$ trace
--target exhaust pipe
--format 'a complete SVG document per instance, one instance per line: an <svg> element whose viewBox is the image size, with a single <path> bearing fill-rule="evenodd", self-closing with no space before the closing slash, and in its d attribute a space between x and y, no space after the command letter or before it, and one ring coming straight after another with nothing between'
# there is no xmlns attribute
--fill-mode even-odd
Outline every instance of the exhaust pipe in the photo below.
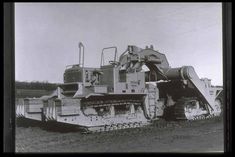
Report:
<svg viewBox="0 0 235 157"><path fill-rule="evenodd" d="M84 44L83 46L82 42L79 42L78 46L79 48L79 65L82 65L83 68L84 65ZM83 58L82 57L82 62L81 59L81 54Z"/></svg>

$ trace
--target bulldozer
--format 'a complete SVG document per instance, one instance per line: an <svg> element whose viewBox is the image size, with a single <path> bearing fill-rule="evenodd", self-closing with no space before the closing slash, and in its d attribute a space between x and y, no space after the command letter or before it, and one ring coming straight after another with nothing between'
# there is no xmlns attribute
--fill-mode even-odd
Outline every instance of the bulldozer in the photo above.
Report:
<svg viewBox="0 0 235 157"><path fill-rule="evenodd" d="M211 80L206 78L200 79L192 66L184 66L175 68L171 68L165 55L155 50L152 45L143 49L130 44L118 59L117 46L102 48L100 67L96 68L84 67L84 46L80 41L78 45L79 51L79 64L69 65L66 68L63 77L64 82L58 86L53 93L37 98L26 98L19 100L16 106L16 116L39 121L44 123L53 122L60 124L69 124L77 126L88 132L99 132L130 128L142 127L150 124L160 119L179 120L191 120L211 118L222 114L223 95L222 97L223 88L219 86L211 86ZM105 63L105 54L108 52L113 54L113 58Z"/></svg>

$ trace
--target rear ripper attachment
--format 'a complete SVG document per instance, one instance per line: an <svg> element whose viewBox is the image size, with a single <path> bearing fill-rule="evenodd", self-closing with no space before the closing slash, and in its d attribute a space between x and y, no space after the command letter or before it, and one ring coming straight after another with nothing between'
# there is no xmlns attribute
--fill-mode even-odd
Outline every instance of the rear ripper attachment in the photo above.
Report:
<svg viewBox="0 0 235 157"><path fill-rule="evenodd" d="M67 66L64 75L64 83L59 85L57 89L52 94L43 96L39 98L28 98L17 100L16 113L17 117L23 117L39 121L46 123L53 122L61 124L68 124L80 127L86 132L98 132L116 130L130 128L142 127L162 118L173 120L188 120L201 119L215 116L219 116L222 112L222 87L215 86L211 86L209 78L199 79L192 66L186 66L175 68L170 67L165 55L153 49L153 45L144 49L134 46L128 46L126 51L122 53L118 60L117 53L117 48L113 47L103 48L101 55L101 64L99 68L84 67L84 47L82 43L79 43L79 64ZM113 52L113 59L105 63L105 54Z"/></svg>

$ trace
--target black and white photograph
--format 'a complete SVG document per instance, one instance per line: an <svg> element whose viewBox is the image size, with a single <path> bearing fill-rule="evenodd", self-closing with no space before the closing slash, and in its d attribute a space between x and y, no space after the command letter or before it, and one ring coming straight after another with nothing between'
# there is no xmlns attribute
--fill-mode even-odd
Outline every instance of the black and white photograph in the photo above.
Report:
<svg viewBox="0 0 235 157"><path fill-rule="evenodd" d="M99 152L106 153L120 152L139 153L153 152L158 153L224 153L224 116L223 55L223 36L222 3L162 3L15 3L14 8L15 75L15 153L22 153L43 152L47 153L56 152L95 153Z"/></svg>

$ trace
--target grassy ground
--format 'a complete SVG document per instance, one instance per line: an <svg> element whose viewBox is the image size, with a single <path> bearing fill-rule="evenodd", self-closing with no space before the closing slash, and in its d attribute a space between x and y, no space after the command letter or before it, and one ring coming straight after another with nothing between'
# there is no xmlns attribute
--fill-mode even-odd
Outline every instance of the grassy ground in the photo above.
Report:
<svg viewBox="0 0 235 157"><path fill-rule="evenodd" d="M90 134L82 134L78 131L74 132L60 132L57 130L48 130L38 127L16 127L16 152L214 152L223 151L223 121L217 118L217 119L198 121L192 123L186 122L171 122L166 124L165 122L157 122L152 125L143 128L129 129L109 132Z"/></svg>

